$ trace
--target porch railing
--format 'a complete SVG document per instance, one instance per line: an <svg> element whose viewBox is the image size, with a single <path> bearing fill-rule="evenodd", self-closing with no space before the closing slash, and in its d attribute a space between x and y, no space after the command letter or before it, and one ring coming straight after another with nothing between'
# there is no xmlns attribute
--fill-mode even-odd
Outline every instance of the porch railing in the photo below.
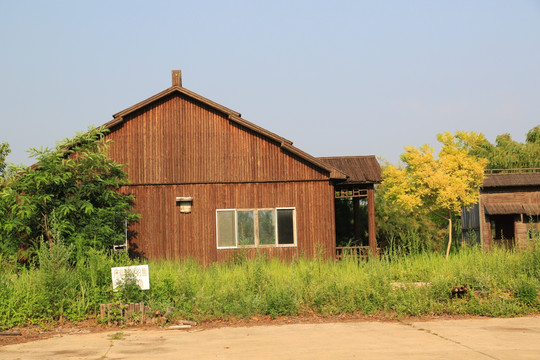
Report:
<svg viewBox="0 0 540 360"><path fill-rule="evenodd" d="M536 173L540 172L540 168L517 168L513 169L486 169L485 172L486 175L499 174L505 174L526 173Z"/></svg>
<svg viewBox="0 0 540 360"><path fill-rule="evenodd" d="M340 260L344 258L344 257L348 257L366 260L371 256L372 252L370 246L352 246L350 247L336 247L336 260ZM376 255L379 256L380 252L380 248L377 248Z"/></svg>

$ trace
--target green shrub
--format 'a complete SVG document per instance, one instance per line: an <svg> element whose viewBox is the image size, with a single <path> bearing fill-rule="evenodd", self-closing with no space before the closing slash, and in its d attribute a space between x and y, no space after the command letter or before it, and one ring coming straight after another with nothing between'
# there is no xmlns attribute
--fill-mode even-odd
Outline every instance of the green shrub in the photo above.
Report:
<svg viewBox="0 0 540 360"><path fill-rule="evenodd" d="M67 246L61 240L57 240L49 244L43 243L37 253L39 261L39 270L38 275L40 282L39 297L41 301L41 305L40 312L45 313L47 318L62 320L64 313L69 301L73 299L72 297L74 281L74 271L69 263L72 252L72 246Z"/></svg>
<svg viewBox="0 0 540 360"><path fill-rule="evenodd" d="M515 297L519 300L522 304L530 306L534 306L538 304L538 296L539 288L537 279L525 278L524 277L517 280L514 290Z"/></svg>

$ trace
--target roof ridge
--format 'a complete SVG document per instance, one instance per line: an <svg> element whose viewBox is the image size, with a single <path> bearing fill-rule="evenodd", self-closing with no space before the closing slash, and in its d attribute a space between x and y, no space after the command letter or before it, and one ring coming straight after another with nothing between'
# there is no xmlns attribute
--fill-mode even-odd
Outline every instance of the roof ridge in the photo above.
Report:
<svg viewBox="0 0 540 360"><path fill-rule="evenodd" d="M376 158L376 155L348 155L344 156L331 156L317 157L317 159L334 159L353 158Z"/></svg>
<svg viewBox="0 0 540 360"><path fill-rule="evenodd" d="M177 86L172 86L150 97L135 104L115 114L113 114L113 118L122 117L139 109L155 101L175 92L176 91L195 99L200 101L228 115L233 115L241 117L240 113L228 108L209 99L198 94L183 87Z"/></svg>

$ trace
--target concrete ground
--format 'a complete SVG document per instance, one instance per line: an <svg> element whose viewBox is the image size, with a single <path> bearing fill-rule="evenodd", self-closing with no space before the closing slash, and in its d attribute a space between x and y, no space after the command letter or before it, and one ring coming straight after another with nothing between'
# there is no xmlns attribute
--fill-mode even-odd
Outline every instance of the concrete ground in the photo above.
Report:
<svg viewBox="0 0 540 360"><path fill-rule="evenodd" d="M497 319L434 320L409 323L385 322L353 322L242 327L227 327L204 330L123 330L121 334L109 332L60 336L44 340L0 347L0 359L159 359L375 359L495 359L499 360L540 359L540 316L519 318Z"/></svg>

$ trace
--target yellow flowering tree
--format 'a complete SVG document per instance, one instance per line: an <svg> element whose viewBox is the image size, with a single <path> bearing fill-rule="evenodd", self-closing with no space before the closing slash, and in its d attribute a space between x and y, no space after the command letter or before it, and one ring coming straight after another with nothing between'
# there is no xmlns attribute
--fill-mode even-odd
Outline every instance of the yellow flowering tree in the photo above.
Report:
<svg viewBox="0 0 540 360"><path fill-rule="evenodd" d="M433 148L428 145L424 145L419 148L406 147L401 159L406 167L400 168L392 165L384 168L383 176L387 200L396 202L405 209L409 211L428 211L448 221L449 240L446 253L447 259L452 242L452 216L460 213L462 207L467 207L477 202L480 187L484 177L484 170L487 164L487 159L480 159L469 154L470 144L475 144L480 142L484 139L484 135L471 132L457 132L455 136L448 132L436 136L442 147L436 159Z"/></svg>

